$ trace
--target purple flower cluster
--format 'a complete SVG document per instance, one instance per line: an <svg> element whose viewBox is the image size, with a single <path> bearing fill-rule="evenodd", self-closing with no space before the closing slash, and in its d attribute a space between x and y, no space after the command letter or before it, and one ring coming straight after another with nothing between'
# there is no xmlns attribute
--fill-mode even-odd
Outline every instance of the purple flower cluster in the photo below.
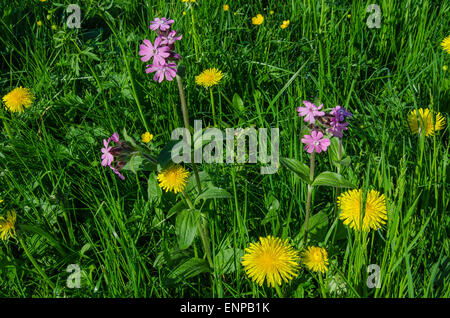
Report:
<svg viewBox="0 0 450 318"><path fill-rule="evenodd" d="M119 136L117 132L116 132L107 139L103 139L104 148L101 149L102 155L101 157L102 161L101 163L103 167L107 166L112 169L115 174L119 176L120 179L125 180L125 178L119 171L128 161L128 160L135 150L134 148L125 142L120 140ZM116 145L111 147L110 144L112 140ZM115 167L112 165L115 161Z"/></svg>
<svg viewBox="0 0 450 318"><path fill-rule="evenodd" d="M153 63L147 66L146 73L155 73L154 80L160 83L165 79L169 81L173 80L177 73L177 65L174 61L178 60L182 57L175 51L175 42L182 39L182 35L178 35L175 30L171 30L171 26L175 21L164 18L155 18L155 20L151 22L150 29L158 33L153 45L148 39L144 39L140 47L139 55L142 56L141 61L146 62L153 58Z"/></svg>
<svg viewBox="0 0 450 318"><path fill-rule="evenodd" d="M323 111L321 111L323 105L317 106L308 101L303 101L304 107L298 107L297 110L299 117L304 117L304 121L308 123L308 125L312 131L310 135L305 135L301 142L306 144L304 149L309 153L315 152L319 153L326 150L330 144L330 140L328 138L324 138L324 132L325 132L335 137L342 138L344 130L347 130L348 122L346 122L346 118L350 118L354 115L339 105L332 109L328 115Z"/></svg>

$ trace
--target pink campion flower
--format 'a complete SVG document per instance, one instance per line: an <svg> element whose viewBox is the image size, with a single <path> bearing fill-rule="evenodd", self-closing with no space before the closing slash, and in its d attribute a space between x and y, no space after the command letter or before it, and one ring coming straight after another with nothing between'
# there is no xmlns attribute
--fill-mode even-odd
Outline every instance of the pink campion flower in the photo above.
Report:
<svg viewBox="0 0 450 318"><path fill-rule="evenodd" d="M172 81L175 76L176 76L177 70L176 66L178 66L174 63L166 63L162 64L157 64L147 65L146 73L151 73L156 72L154 78L154 80L159 82L160 83L164 80L164 76L168 81Z"/></svg>
<svg viewBox="0 0 450 318"><path fill-rule="evenodd" d="M110 166L114 159L114 157L110 152L110 150L113 148L109 146L110 139L106 140L107 139L103 139L104 148L101 149L102 155L101 157L102 161L102 166Z"/></svg>
<svg viewBox="0 0 450 318"><path fill-rule="evenodd" d="M308 101L303 101L304 106L306 107L298 107L297 110L299 116L305 116L305 117L304 121L310 123L308 124L313 124L315 121L315 117L325 116L325 112L321 111L319 111L323 106L323 104L317 107L317 106L312 103Z"/></svg>
<svg viewBox="0 0 450 318"><path fill-rule="evenodd" d="M117 132L114 132L107 140L103 139L104 148L101 149L102 155L101 157L102 161L101 163L103 167L108 166L115 174L119 176L120 179L125 180L125 177L118 171L127 163L122 161L116 160L116 168L112 165L116 155L117 158L122 157L121 149L128 146L122 141L121 142ZM117 144L116 146L111 146L109 145L111 141Z"/></svg>
<svg viewBox="0 0 450 318"><path fill-rule="evenodd" d="M169 46L161 46L161 37L156 37L154 45L147 39L143 40L144 44L141 44L140 47L139 55L144 56L140 59L144 62L146 62L153 58L153 64L164 64L166 58L168 58L170 54L169 51L170 50Z"/></svg>
<svg viewBox="0 0 450 318"><path fill-rule="evenodd" d="M337 121L341 122L341 123L345 121L347 116L348 117L350 118L354 115L352 113L348 112L345 108L338 105L330 111L330 115L335 116Z"/></svg>
<svg viewBox="0 0 450 318"><path fill-rule="evenodd" d="M165 35L161 35L161 39L162 39L160 44L163 45L172 45L177 41L181 40L182 39L182 35L177 36L177 32L174 30L173 30L168 33L170 34Z"/></svg>
<svg viewBox="0 0 450 318"><path fill-rule="evenodd" d="M119 136L117 132L115 132L109 139L115 142L116 144L119 140ZM109 142L108 143L109 145Z"/></svg>
<svg viewBox="0 0 450 318"><path fill-rule="evenodd" d="M344 122L342 123L334 117L332 117L330 121L331 128L327 128L326 131L328 133L336 137L342 138L343 134L343 131L348 129L347 127L349 123L348 122Z"/></svg>
<svg viewBox="0 0 450 318"><path fill-rule="evenodd" d="M118 171L119 170L115 168L110 165L109 167L113 170L113 171L121 180L125 180L125 177Z"/></svg>
<svg viewBox="0 0 450 318"><path fill-rule="evenodd" d="M151 30L156 31L156 30L165 31L169 30L174 22L174 20L170 20L164 17L162 18L155 18L155 20L151 22L150 26L149 26Z"/></svg>
<svg viewBox="0 0 450 318"><path fill-rule="evenodd" d="M304 138L300 140L307 145L303 148L310 154L314 152L321 153L322 151L326 151L331 142L328 138L323 138L323 135L324 136L322 132L313 130L310 135L304 135Z"/></svg>

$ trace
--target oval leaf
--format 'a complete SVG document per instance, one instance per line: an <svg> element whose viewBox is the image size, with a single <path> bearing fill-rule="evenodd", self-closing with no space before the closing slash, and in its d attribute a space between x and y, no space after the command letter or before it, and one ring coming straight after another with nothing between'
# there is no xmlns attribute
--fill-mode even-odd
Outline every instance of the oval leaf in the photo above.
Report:
<svg viewBox="0 0 450 318"><path fill-rule="evenodd" d="M356 186L342 177L341 175L333 172L327 171L323 172L317 176L312 184L312 186L328 186L342 188L355 188Z"/></svg>
<svg viewBox="0 0 450 318"><path fill-rule="evenodd" d="M281 164L298 175L302 180L309 184L311 183L309 176L310 172L310 169L306 164L302 163L295 159L287 158L280 158L280 160Z"/></svg>
<svg viewBox="0 0 450 318"><path fill-rule="evenodd" d="M197 228L200 217L200 211L193 209L187 209L180 212L177 217L176 220L175 230L178 241L179 246L181 249L185 249L189 247L192 243L197 233Z"/></svg>

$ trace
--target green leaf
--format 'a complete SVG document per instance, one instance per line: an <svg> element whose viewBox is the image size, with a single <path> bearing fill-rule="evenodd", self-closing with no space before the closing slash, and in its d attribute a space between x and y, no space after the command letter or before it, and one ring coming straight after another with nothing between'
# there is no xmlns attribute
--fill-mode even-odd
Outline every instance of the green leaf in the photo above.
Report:
<svg viewBox="0 0 450 318"><path fill-rule="evenodd" d="M333 161L333 164L336 166L342 165L343 166L349 166L351 162L351 158L347 156L348 157L346 157L340 161Z"/></svg>
<svg viewBox="0 0 450 318"><path fill-rule="evenodd" d="M176 269L169 274L169 278L175 279L178 282L187 280L189 278L194 277L202 273L209 272L211 271L207 261L199 258L192 258L178 266Z"/></svg>
<svg viewBox="0 0 450 318"><path fill-rule="evenodd" d="M142 164L144 159L141 156L137 155L133 155L125 165L126 166L123 166L122 170L129 170L135 173L136 173L141 170L141 164Z"/></svg>
<svg viewBox="0 0 450 318"><path fill-rule="evenodd" d="M213 187L209 187L200 194L195 200L195 204L196 204L201 200L213 199L230 198L232 197L230 193L223 189L217 187L211 186Z"/></svg>
<svg viewBox="0 0 450 318"><path fill-rule="evenodd" d="M159 165L163 168L170 162L171 162L171 156L172 150L177 143L182 142L182 139L181 141L177 140L171 140L170 142L166 144L166 145L161 151L158 156L157 160Z"/></svg>
<svg viewBox="0 0 450 318"><path fill-rule="evenodd" d="M324 172L323 172L316 177L312 184L312 186L328 186L342 188L355 188L356 186L350 182L346 180L339 174L333 172L328 171Z"/></svg>
<svg viewBox="0 0 450 318"><path fill-rule="evenodd" d="M298 175L302 180L311 185L311 181L309 177L310 173L310 169L306 164L302 163L295 159L287 158L280 158L280 160L281 164Z"/></svg>
<svg viewBox="0 0 450 318"><path fill-rule="evenodd" d="M136 147L136 143L134 139L128 135L126 130L124 127L122 131L123 138L126 142L130 144L134 147Z"/></svg>
<svg viewBox="0 0 450 318"><path fill-rule="evenodd" d="M339 157L339 139L337 138L331 138L331 143L329 149L331 156L331 160L334 161L338 162L343 159L346 155L345 153L345 149L342 145L341 150L341 154Z"/></svg>
<svg viewBox="0 0 450 318"><path fill-rule="evenodd" d="M326 234L328 225L328 217L326 213L321 211L316 214L311 216L309 220L308 233L310 239L317 241L322 241ZM301 229L295 240L299 243L303 239L305 231L305 225L304 223Z"/></svg>
<svg viewBox="0 0 450 318"><path fill-rule="evenodd" d="M226 248L221 250L215 255L215 261L216 271L220 274L228 274L236 271L240 264L241 259L245 252L241 249L230 248Z"/></svg>
<svg viewBox="0 0 450 318"><path fill-rule="evenodd" d="M186 209L179 213L176 219L175 231L180 249L185 249L189 247L192 243L197 233L197 229L199 220L201 215L199 210L192 209Z"/></svg>
<svg viewBox="0 0 450 318"><path fill-rule="evenodd" d="M245 107L243 102L241 98L238 94L235 93L233 97L232 104L235 109L237 109L242 112L245 110Z"/></svg>
<svg viewBox="0 0 450 318"><path fill-rule="evenodd" d="M151 173L149 177L148 182L148 201L153 202L160 202L160 199L162 195L162 191L158 184L157 178L155 173Z"/></svg>
<svg viewBox="0 0 450 318"><path fill-rule="evenodd" d="M45 237L52 246L57 249L59 253L63 256L67 256L67 253L65 249L52 235L38 227L30 225L23 224L19 226L21 227L20 228L25 231L37 234L40 236Z"/></svg>

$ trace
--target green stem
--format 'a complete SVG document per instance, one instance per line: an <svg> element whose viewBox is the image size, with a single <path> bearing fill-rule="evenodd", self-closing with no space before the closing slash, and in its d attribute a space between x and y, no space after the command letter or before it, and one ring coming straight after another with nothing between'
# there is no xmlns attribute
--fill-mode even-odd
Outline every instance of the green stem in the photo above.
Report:
<svg viewBox="0 0 450 318"><path fill-rule="evenodd" d="M304 236L303 245L306 246L307 242L308 234L309 220L311 205L313 186L309 184L308 186L307 201L306 207L305 228L305 232ZM310 179L311 183L314 178L314 156L315 152L311 152L310 165Z"/></svg>
<svg viewBox="0 0 450 318"><path fill-rule="evenodd" d="M211 101L212 111L214 126L217 127L217 124L215 114L215 108L213 94L212 88L210 88L210 95Z"/></svg>
<svg viewBox="0 0 450 318"><path fill-rule="evenodd" d="M322 275L321 273L318 273L319 278L319 282L322 295L323 298L327 298L325 291L324 286Z"/></svg>
<svg viewBox="0 0 450 318"><path fill-rule="evenodd" d="M198 50L199 52L198 46L197 35L195 27L194 10L193 6L192 8L191 6L191 16L192 26L192 30L194 41L194 47L196 58L197 63L199 61L199 57Z"/></svg>
<svg viewBox="0 0 450 318"><path fill-rule="evenodd" d="M5 117L3 120L4 127L9 138L10 139L12 139L12 136L10 130L8 122L7 124Z"/></svg>
<svg viewBox="0 0 450 318"><path fill-rule="evenodd" d="M18 236L18 239L27 256L33 265L39 273L50 286L53 290L57 287L54 284L48 277L38 264L29 251L20 236Z"/></svg>
<svg viewBox="0 0 450 318"><path fill-rule="evenodd" d="M275 283L275 289L279 298L284 298L283 294L282 293L279 285Z"/></svg>
<svg viewBox="0 0 450 318"><path fill-rule="evenodd" d="M181 103L181 106L185 128L189 131L190 131L189 119L185 96L181 77L178 75L176 75ZM197 185L199 193L200 194L202 190L201 184L200 182L199 173L193 157L192 156L191 161L192 165Z"/></svg>

